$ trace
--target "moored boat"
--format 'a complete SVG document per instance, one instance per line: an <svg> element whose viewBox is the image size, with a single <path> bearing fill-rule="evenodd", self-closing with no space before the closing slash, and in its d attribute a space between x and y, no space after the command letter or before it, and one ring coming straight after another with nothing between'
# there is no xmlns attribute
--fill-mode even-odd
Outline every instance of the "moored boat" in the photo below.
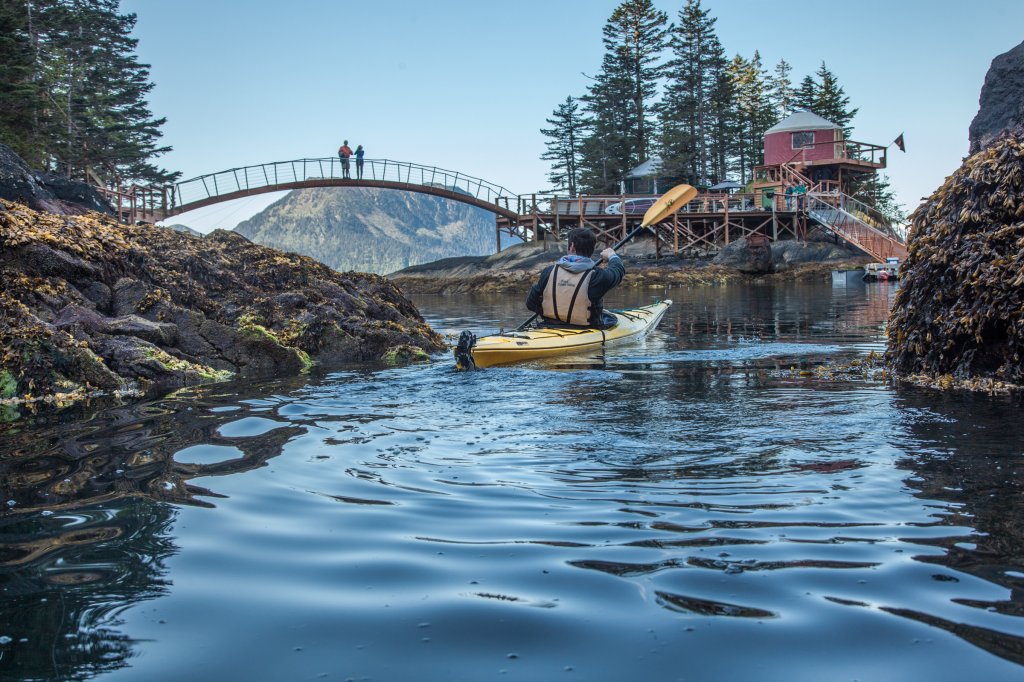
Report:
<svg viewBox="0 0 1024 682"><path fill-rule="evenodd" d="M641 337L655 327L671 304L672 300L666 300L650 305L626 310L608 311L616 317L615 324L605 329L541 324L527 329L504 332L499 334L477 338L469 332L463 332L454 351L456 364L460 369L481 368L558 355L592 351L614 342Z"/></svg>

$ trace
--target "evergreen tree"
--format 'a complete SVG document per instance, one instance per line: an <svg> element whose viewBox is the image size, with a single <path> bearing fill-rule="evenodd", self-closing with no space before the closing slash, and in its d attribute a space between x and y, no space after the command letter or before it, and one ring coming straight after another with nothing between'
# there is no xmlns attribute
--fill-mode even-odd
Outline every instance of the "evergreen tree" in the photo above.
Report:
<svg viewBox="0 0 1024 682"><path fill-rule="evenodd" d="M711 164L707 181L712 185L725 180L729 169L729 158L733 151L738 132L734 114L735 86L728 69L722 69L718 75L710 98L710 124L709 153Z"/></svg>
<svg viewBox="0 0 1024 682"><path fill-rule="evenodd" d="M553 113L553 117L545 120L554 127L547 129L541 129L540 133L552 139L546 142L547 151L542 154L541 159L552 161L552 170L548 175L549 180L555 188L566 188L571 197L576 197L579 180L579 169L584 133L588 124L582 117L577 100L570 96Z"/></svg>
<svg viewBox="0 0 1024 682"><path fill-rule="evenodd" d="M33 52L28 30L29 11L24 0L0 0L0 143L6 144L27 160L35 160L39 154L33 128L33 119L38 91L33 78Z"/></svg>
<svg viewBox="0 0 1024 682"><path fill-rule="evenodd" d="M171 148L157 146L165 119L154 119L145 98L154 86L149 80L148 65L139 64L134 53L138 41L130 36L136 20L135 15L119 13L119 0L0 0L2 9L13 8L25 18L13 34L28 46L29 64L26 95L33 102L27 132L23 126L16 136L30 152L28 159L33 165L58 170L72 177L93 182L166 182L178 176L157 168L150 160ZM0 68L21 68L0 51ZM19 78L3 82L25 84L23 71Z"/></svg>
<svg viewBox="0 0 1024 682"><path fill-rule="evenodd" d="M846 136L850 135L853 128L849 125L859 109L849 109L849 100L834 74L827 67L823 61L821 66L816 73L817 79L810 75L805 76L795 94L796 108L801 109L806 109L842 127Z"/></svg>
<svg viewBox="0 0 1024 682"><path fill-rule="evenodd" d="M849 191L854 198L876 209L894 225L904 225L907 220L907 213L905 207L898 200L886 174L872 173L863 176L859 179L852 182Z"/></svg>
<svg viewBox="0 0 1024 682"><path fill-rule="evenodd" d="M665 45L667 15L655 9L651 0L625 0L612 14L603 30L605 50L601 71L583 99L593 122L590 134L584 142L581 163L581 180L590 192L612 193L617 192L619 183L631 168L647 158L650 148L651 125L649 119L648 103L654 98L661 69L656 63Z"/></svg>
<svg viewBox="0 0 1024 682"><path fill-rule="evenodd" d="M679 25L672 30L669 43L673 57L667 65L665 96L659 108L661 123L662 174L695 185L705 181L713 175L713 166L715 119L715 94L724 73L727 62L724 51L714 29L717 19L710 16L710 10L702 9L700 0L689 0L678 13Z"/></svg>
<svg viewBox="0 0 1024 682"><path fill-rule="evenodd" d="M738 55L732 61L729 68L735 88L734 111L736 128L735 169L739 173L740 181L745 183L753 178L753 168L763 162L763 133L779 120L769 97L768 76L763 68L759 52L755 51L753 58L749 61Z"/></svg>
<svg viewBox="0 0 1024 682"><path fill-rule="evenodd" d="M777 117L781 120L793 113L796 102L796 94L793 88L790 78L792 67L785 59L780 59L774 70L774 75L770 83L770 99L776 110Z"/></svg>
<svg viewBox="0 0 1024 682"><path fill-rule="evenodd" d="M826 119L844 128L847 138L852 130L850 123L859 109L849 109L849 99L833 73L827 67L823 61L820 68L816 73L818 79L814 105L811 107L814 112Z"/></svg>
<svg viewBox="0 0 1024 682"><path fill-rule="evenodd" d="M807 74L803 79L794 94L794 110L809 110L813 111L817 104L818 92L818 86L813 77Z"/></svg>

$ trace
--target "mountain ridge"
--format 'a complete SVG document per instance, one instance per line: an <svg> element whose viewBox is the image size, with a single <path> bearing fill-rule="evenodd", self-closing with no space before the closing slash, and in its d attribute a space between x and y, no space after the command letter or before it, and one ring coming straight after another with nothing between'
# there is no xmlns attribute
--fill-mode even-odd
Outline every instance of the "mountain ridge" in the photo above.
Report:
<svg viewBox="0 0 1024 682"><path fill-rule="evenodd" d="M426 194L396 190L361 187L313 188L292 191L259 213L237 225L235 231L257 243L312 257L337 270L386 274L411 266L455 256L487 256L495 251L495 218L493 213L474 206Z"/></svg>

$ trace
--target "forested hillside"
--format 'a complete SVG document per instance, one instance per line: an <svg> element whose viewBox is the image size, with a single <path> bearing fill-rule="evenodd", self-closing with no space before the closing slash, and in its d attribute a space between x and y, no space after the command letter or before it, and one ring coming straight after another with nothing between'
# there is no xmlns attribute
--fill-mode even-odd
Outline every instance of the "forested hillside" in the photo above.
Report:
<svg viewBox="0 0 1024 682"><path fill-rule="evenodd" d="M484 255L495 252L495 215L479 208L429 195L393 190L354 187L350 188L318 188L293 191L255 216L239 224L236 231L260 244L310 256L338 270L351 270L386 274L406 267L453 256Z"/></svg>

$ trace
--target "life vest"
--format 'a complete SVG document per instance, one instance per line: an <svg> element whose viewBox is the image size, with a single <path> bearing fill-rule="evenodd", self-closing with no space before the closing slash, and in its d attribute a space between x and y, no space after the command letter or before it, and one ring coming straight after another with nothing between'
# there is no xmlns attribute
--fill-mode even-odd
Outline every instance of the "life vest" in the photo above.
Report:
<svg viewBox="0 0 1024 682"><path fill-rule="evenodd" d="M593 274L594 268L574 273L556 264L550 272L542 297L542 314L546 319L557 320L564 323L583 326L589 326L592 304L588 294L590 281Z"/></svg>
<svg viewBox="0 0 1024 682"><path fill-rule="evenodd" d="M343 146L339 148L339 154L344 158L349 158L353 153L351 149L347 145L343 145Z"/></svg>

